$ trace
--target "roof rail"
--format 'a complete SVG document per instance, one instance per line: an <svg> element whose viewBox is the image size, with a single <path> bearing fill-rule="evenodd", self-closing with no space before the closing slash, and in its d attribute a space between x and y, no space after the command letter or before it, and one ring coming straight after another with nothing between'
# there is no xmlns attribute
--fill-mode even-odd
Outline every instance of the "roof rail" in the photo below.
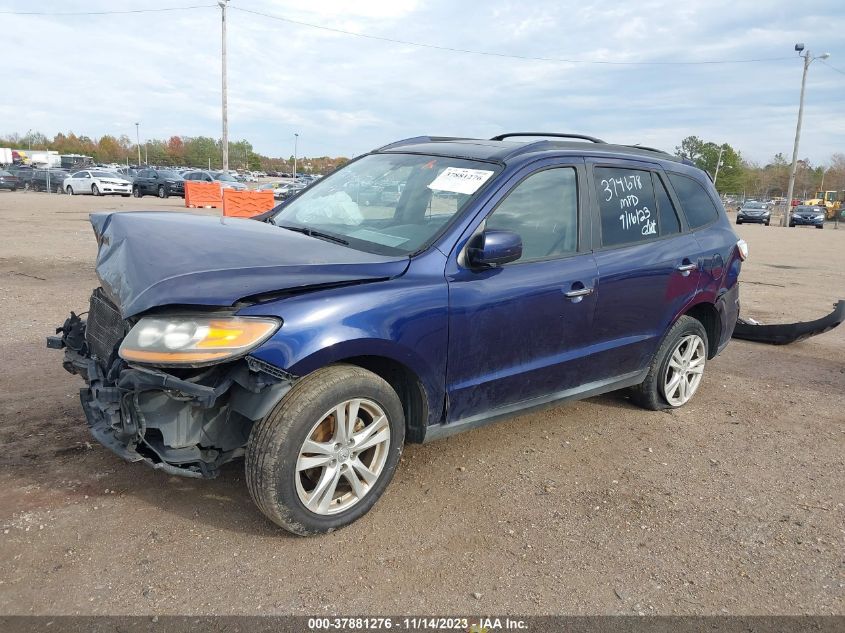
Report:
<svg viewBox="0 0 845 633"><path fill-rule="evenodd" d="M592 136L578 134L560 133L528 132L517 132L513 133L506 133L495 136L489 140L500 141L510 137L544 137L565 138L589 141L595 143L605 144L607 142Z"/></svg>
<svg viewBox="0 0 845 633"><path fill-rule="evenodd" d="M663 154L669 155L669 153L665 151L660 149L642 145L638 144L631 145L625 145L625 147L629 147L631 148Z"/></svg>

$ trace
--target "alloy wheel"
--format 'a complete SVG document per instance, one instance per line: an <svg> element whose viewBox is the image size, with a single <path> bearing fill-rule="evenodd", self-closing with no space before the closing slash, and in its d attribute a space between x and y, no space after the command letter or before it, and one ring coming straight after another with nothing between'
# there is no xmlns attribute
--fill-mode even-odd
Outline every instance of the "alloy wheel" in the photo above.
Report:
<svg viewBox="0 0 845 633"><path fill-rule="evenodd" d="M382 473L387 459L391 436L390 425L385 411L375 402L365 399L349 399L324 414L308 433L298 455L295 476L296 489L299 499L308 510L319 515L332 515L346 510L357 503L370 492Z"/></svg>
<svg viewBox="0 0 845 633"><path fill-rule="evenodd" d="M700 385L706 361L706 347L703 339L695 333L682 337L671 354L664 379L664 396L669 404L674 407L680 407L690 400Z"/></svg>

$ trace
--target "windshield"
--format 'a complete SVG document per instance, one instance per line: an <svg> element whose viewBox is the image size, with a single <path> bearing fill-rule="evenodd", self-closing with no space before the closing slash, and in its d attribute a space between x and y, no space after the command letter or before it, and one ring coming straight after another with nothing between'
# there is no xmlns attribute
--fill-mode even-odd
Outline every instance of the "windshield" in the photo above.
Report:
<svg viewBox="0 0 845 633"><path fill-rule="evenodd" d="M744 208L749 209L766 209L767 207L768 206L764 203L756 202L746 202L743 206Z"/></svg>
<svg viewBox="0 0 845 633"><path fill-rule="evenodd" d="M173 179L182 179L182 176L178 172L170 170L161 170L158 172L161 177Z"/></svg>
<svg viewBox="0 0 845 633"><path fill-rule="evenodd" d="M214 176L215 180L229 182L237 182L237 180L230 175L228 174L223 173L219 173Z"/></svg>
<svg viewBox="0 0 845 633"><path fill-rule="evenodd" d="M481 188L500 169L496 165L471 160L443 157L386 153L368 155L322 179L282 208L272 220L276 225L316 231L343 240L351 247L366 251L387 254L412 254L428 244L455 218L475 192Z"/></svg>

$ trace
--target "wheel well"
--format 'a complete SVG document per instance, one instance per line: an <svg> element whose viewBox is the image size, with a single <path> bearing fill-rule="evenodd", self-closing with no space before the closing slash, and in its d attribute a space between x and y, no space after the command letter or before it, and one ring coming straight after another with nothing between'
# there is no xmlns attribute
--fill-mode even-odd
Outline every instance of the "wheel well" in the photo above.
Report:
<svg viewBox="0 0 845 633"><path fill-rule="evenodd" d="M721 322L719 314L714 305L709 303L700 303L689 309L685 314L698 320L702 323L708 338L708 359L712 359L716 353L721 336Z"/></svg>
<svg viewBox="0 0 845 633"><path fill-rule="evenodd" d="M428 403L426 393L421 383L415 373L402 364L389 358L377 356L359 356L344 359L338 362L351 364L364 368L376 374L389 383L399 396L402 405L406 423L406 442L419 442L423 440L428 422Z"/></svg>

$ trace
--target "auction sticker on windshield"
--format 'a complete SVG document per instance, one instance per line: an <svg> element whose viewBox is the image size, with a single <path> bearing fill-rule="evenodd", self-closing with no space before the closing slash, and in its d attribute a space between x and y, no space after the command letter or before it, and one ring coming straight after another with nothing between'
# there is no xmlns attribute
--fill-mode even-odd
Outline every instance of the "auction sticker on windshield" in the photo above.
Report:
<svg viewBox="0 0 845 633"><path fill-rule="evenodd" d="M462 194L473 194L493 175L494 171L490 170L481 170L464 168L448 167L427 187L433 190L450 192Z"/></svg>

